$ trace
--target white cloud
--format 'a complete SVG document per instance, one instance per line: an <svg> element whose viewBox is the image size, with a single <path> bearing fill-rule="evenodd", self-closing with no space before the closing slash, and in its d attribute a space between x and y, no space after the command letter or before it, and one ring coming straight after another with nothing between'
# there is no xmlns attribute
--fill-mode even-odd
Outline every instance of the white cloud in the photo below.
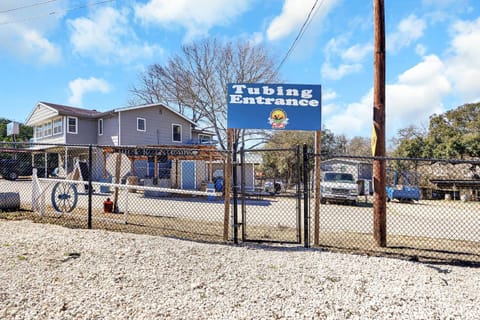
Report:
<svg viewBox="0 0 480 320"><path fill-rule="evenodd" d="M264 39L263 38L263 34L259 32L255 32L249 36L249 42L253 45L258 45L262 43Z"/></svg>
<svg viewBox="0 0 480 320"><path fill-rule="evenodd" d="M411 15L401 21L397 27L396 31L390 34L387 34L386 41L387 39L387 50L395 52L401 49L410 45L423 36L426 27L426 23L424 19L417 18L415 15Z"/></svg>
<svg viewBox="0 0 480 320"><path fill-rule="evenodd" d="M61 49L44 37L38 32L32 29L28 29L22 26L17 26L8 28L5 30L0 31L0 37L2 38L1 45L8 51L17 56L29 61L35 61L41 64L55 64L61 60Z"/></svg>
<svg viewBox="0 0 480 320"><path fill-rule="evenodd" d="M365 132L365 128L371 128L372 124L372 92L370 92L362 98L360 102L352 103L348 105L343 109L341 111L334 114L324 121L326 128L333 131L337 135L343 134L350 138L358 135L362 136Z"/></svg>
<svg viewBox="0 0 480 320"><path fill-rule="evenodd" d="M344 60L349 61L353 61L355 62L362 61L365 57L373 52L373 45L370 43L367 43L363 44L356 44L348 48L341 53L341 56Z"/></svg>
<svg viewBox="0 0 480 320"><path fill-rule="evenodd" d="M53 16L40 23L28 18L35 16L39 16L48 12L56 11L60 8L60 4L50 3L37 8L25 8L21 10L9 11L9 9L19 7L18 0L2 0L0 3L0 12L0 23L3 23L0 29L0 47L5 51L9 52L16 57L18 57L30 62L37 62L41 64L53 64L61 61L61 50L57 45L47 39L45 34L59 23L61 16L59 15Z"/></svg>
<svg viewBox="0 0 480 320"><path fill-rule="evenodd" d="M480 57L480 27L480 17L473 21L460 21L454 24L452 30L454 37L451 43L451 56L446 63L448 67L447 71L448 75L452 80L455 88L460 94L464 102L475 102L480 101L480 61L478 57Z"/></svg>
<svg viewBox="0 0 480 320"><path fill-rule="evenodd" d="M442 101L444 97L453 91L446 75L446 67L436 55L426 56L423 61L399 76L397 82L386 86L386 126L387 136L395 135L398 130L412 124L422 125L427 122L431 114L444 112ZM364 136L369 134L372 126L373 104L373 88L357 102L351 103L344 108L336 110L337 113L329 117L325 122L327 128L338 134L345 134L348 138L357 135Z"/></svg>
<svg viewBox="0 0 480 320"><path fill-rule="evenodd" d="M373 51L373 47L371 43L355 44L349 47L346 45L348 41L346 34L337 38L330 39L325 47L325 61L322 65L321 72L322 77L327 80L338 80L349 74L355 73L361 71L363 67L361 62ZM334 67L334 62L338 61L338 66Z"/></svg>
<svg viewBox="0 0 480 320"><path fill-rule="evenodd" d="M144 4L134 5L135 16L144 23L155 24L165 27L173 28L178 27L184 28L187 32L185 38L186 41L199 37L207 35L211 28L218 25L227 25L234 19L249 9L251 1L241 0L232 0L228 1L220 0L198 0L194 1L184 0L151 0Z"/></svg>
<svg viewBox="0 0 480 320"><path fill-rule="evenodd" d="M293 34L297 34L302 26L315 2L315 0L285 0L281 14L273 19L267 30L267 39L271 41L278 40ZM318 21L323 19L326 16L339 0L326 0L321 1L314 12L314 19Z"/></svg>
<svg viewBox="0 0 480 320"><path fill-rule="evenodd" d="M329 62L327 62L322 65L321 72L323 78L331 80L338 80L342 78L346 75L360 71L362 69L362 65L360 64L341 64L337 67L333 67Z"/></svg>
<svg viewBox="0 0 480 320"><path fill-rule="evenodd" d="M446 74L446 68L443 62L435 55L425 56L423 61L399 76L397 83L387 85L386 91L387 95L387 122L390 127L390 132L395 133L399 129L405 127L410 124L415 124L419 125L428 121L431 114L444 112L443 99L452 92L452 86Z"/></svg>
<svg viewBox="0 0 480 320"><path fill-rule="evenodd" d="M415 52L420 56L424 56L426 54L427 50L427 49L424 45L420 44L417 44L415 48Z"/></svg>
<svg viewBox="0 0 480 320"><path fill-rule="evenodd" d="M328 101L336 99L338 95L337 94L334 90L330 89L328 89L323 92L322 93L322 101Z"/></svg>
<svg viewBox="0 0 480 320"><path fill-rule="evenodd" d="M143 43L138 40L134 30L130 27L130 23L128 18L129 12L125 9L119 11L109 7L105 7L96 11L89 17L83 17L69 21L70 28L72 32L70 40L75 52L83 56L91 57L97 61L106 64L114 62L124 63L128 64L137 59L147 57L151 57L158 53L164 52L160 47Z"/></svg>
<svg viewBox="0 0 480 320"><path fill-rule="evenodd" d="M78 78L74 80L69 83L69 88L71 92L71 95L68 100L70 104L77 106L81 106L82 104L83 96L87 93L92 92L96 92L107 93L111 90L109 84L104 80L93 77L87 78L89 79Z"/></svg>

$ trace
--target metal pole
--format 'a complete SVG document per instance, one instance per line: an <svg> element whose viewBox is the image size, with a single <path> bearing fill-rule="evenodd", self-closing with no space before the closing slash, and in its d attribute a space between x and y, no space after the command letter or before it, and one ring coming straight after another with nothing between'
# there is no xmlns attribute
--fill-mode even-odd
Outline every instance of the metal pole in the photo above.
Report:
<svg viewBox="0 0 480 320"><path fill-rule="evenodd" d="M320 240L319 242L320 226L320 207L321 209L320 203L321 194L320 190L321 176L321 160L320 156L321 152L321 130L317 130L315 133L315 173L314 196L315 200L314 217L314 245L319 247Z"/></svg>
<svg viewBox="0 0 480 320"><path fill-rule="evenodd" d="M386 154L385 139L385 41L385 28L384 5L384 0L374 0L374 83L373 116L372 147L372 152L375 157L382 157L379 159L374 159L373 164L374 200L374 238L378 246L382 247L386 247L386 161L384 158Z"/></svg>
<svg viewBox="0 0 480 320"><path fill-rule="evenodd" d="M303 179L304 184L303 188L304 188L303 192L304 204L304 247L306 248L310 247L309 238L309 205L308 178L309 180L308 173L308 161L307 146L305 143L303 146Z"/></svg>
<svg viewBox="0 0 480 320"><path fill-rule="evenodd" d="M302 170L301 172L302 164L301 159L300 146L296 144L296 164L297 162L296 170L297 174L296 175L297 181L296 185L297 201L297 242L301 244L301 200L302 196L301 191L301 184Z"/></svg>
<svg viewBox="0 0 480 320"><path fill-rule="evenodd" d="M224 183L223 187L224 193L224 228L223 239L227 242L230 228L230 202L231 180L231 174L232 170L231 159L230 153L232 149L232 129L227 129L227 136L228 140L227 145L227 150L226 163L224 163L224 179L223 183Z"/></svg>
<svg viewBox="0 0 480 320"><path fill-rule="evenodd" d="M238 244L238 212L237 199L238 195L237 188L237 153L237 144L236 137L234 137L233 150L232 154L233 176L232 178L233 182L233 236L234 244Z"/></svg>
<svg viewBox="0 0 480 320"><path fill-rule="evenodd" d="M246 237L245 225L246 219L246 209L245 188L245 151L243 146L242 145L240 152L240 162L241 160L240 166L241 172L240 170L241 180L241 206L242 220L241 224L242 228L242 241L245 241Z"/></svg>
<svg viewBox="0 0 480 320"><path fill-rule="evenodd" d="M89 145L88 158L88 219L87 223L88 225L88 229L92 229L92 192L93 194L92 185L92 145Z"/></svg>

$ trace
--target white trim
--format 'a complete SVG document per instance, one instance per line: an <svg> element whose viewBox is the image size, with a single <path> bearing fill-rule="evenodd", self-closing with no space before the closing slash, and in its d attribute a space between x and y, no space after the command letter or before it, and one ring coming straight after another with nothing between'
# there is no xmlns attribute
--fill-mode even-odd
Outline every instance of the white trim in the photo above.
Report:
<svg viewBox="0 0 480 320"><path fill-rule="evenodd" d="M136 119L136 123L137 131L142 132L146 132L146 118L137 117ZM143 121L144 125L143 124L144 128L143 129L139 129L139 121Z"/></svg>
<svg viewBox="0 0 480 320"><path fill-rule="evenodd" d="M59 114L58 110L55 109L42 102L38 102L31 112L30 112L25 121L25 125L30 126L36 125L34 124L36 123L31 123L29 122L31 118L37 109L37 108L41 106L46 108L50 110L55 113L56 113L57 117ZM39 120L41 121L35 122L37 123L42 121L44 120Z"/></svg>
<svg viewBox="0 0 480 320"><path fill-rule="evenodd" d="M67 116L67 122L66 120L67 129L67 133L72 134L78 134L78 127L79 123L78 122L78 118L76 117L71 116ZM75 119L75 131L70 131L70 127L69 120L71 119Z"/></svg>
<svg viewBox="0 0 480 320"><path fill-rule="evenodd" d="M66 116L62 116L62 124L63 128L62 133L63 131L62 135L64 143L67 143L66 139L67 131L66 120Z"/></svg>
<svg viewBox="0 0 480 320"><path fill-rule="evenodd" d="M183 129L181 124L172 123L171 126L171 130L172 142L179 142L181 143L182 141ZM174 137L174 126L176 126L180 127L180 140L175 140Z"/></svg>
<svg viewBox="0 0 480 320"><path fill-rule="evenodd" d="M52 121L52 135L59 135L63 133L63 121L62 117L58 118L54 118ZM60 122L60 127L59 125L60 130L59 132L55 132L55 122Z"/></svg>

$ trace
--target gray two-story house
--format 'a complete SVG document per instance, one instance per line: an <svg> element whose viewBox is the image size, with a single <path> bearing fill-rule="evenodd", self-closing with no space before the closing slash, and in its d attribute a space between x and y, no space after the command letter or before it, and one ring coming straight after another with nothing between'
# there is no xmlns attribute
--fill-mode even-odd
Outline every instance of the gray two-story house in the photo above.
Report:
<svg viewBox="0 0 480 320"><path fill-rule="evenodd" d="M33 143L111 145L115 146L136 145L167 145L200 144L212 141L213 133L195 129L196 123L169 107L162 104L152 104L119 108L104 112L44 102L39 102L28 116L25 125L33 127L34 131Z"/></svg>
<svg viewBox="0 0 480 320"><path fill-rule="evenodd" d="M34 136L32 140L32 147L45 148L50 144L82 145L115 146L185 146L213 144L213 133L195 128L196 124L188 118L169 107L160 103L154 104L124 107L102 112L46 102L38 102L27 118L25 124L33 128ZM135 171L128 174L144 177L148 176L152 171L146 163L135 165ZM67 152L65 155L59 154L61 164L59 169L64 169L64 174L68 173L74 159L68 159ZM100 153L95 156L96 168L106 161ZM95 178L100 178L102 169L97 172ZM196 182L191 188L197 188ZM78 157L82 158L81 153L77 153ZM197 178L202 181L202 176Z"/></svg>

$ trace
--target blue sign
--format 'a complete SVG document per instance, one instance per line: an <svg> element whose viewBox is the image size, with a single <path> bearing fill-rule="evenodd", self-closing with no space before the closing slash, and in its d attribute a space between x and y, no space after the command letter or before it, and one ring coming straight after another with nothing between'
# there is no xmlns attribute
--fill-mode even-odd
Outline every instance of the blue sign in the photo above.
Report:
<svg viewBox="0 0 480 320"><path fill-rule="evenodd" d="M279 84L266 84L236 83L234 84L228 84L228 100L227 123L227 128L247 129L302 130L321 130L321 85Z"/></svg>

